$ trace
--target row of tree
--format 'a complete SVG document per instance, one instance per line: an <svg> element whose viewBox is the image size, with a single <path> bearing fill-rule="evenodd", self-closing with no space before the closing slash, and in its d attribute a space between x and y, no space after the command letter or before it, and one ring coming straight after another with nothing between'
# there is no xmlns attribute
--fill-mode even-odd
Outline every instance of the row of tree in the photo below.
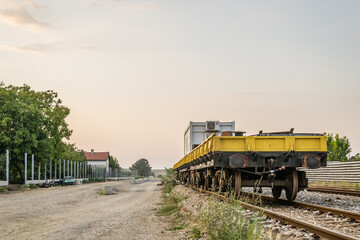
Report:
<svg viewBox="0 0 360 240"><path fill-rule="evenodd" d="M22 183L24 180L24 153L33 154L36 156L36 163L43 167L51 158L55 164L61 159L83 162L85 161L83 150L77 148L74 144L64 142L70 139L72 132L65 120L70 113L70 109L62 104L62 102L57 93L51 90L45 91L36 91L32 89L27 85L20 86L6 85L2 82L0 82L0 163L4 162L4 155L1 156L7 149L11 150L10 173L10 183ZM131 170L136 170L140 176L148 176L152 174L148 160L142 158L132 165ZM110 168L115 169L120 167L116 158L110 155L109 164ZM0 175L4 175L4 164L1 164Z"/></svg>

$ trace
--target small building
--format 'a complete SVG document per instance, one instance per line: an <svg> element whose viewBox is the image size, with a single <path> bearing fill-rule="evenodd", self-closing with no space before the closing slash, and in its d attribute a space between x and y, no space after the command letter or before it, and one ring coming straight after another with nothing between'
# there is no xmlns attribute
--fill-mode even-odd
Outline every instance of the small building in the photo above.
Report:
<svg viewBox="0 0 360 240"><path fill-rule="evenodd" d="M106 168L106 172L109 172L109 160L110 156L109 152L94 152L94 149L91 149L91 152L85 152L84 150L84 153L87 165L90 165L95 168Z"/></svg>

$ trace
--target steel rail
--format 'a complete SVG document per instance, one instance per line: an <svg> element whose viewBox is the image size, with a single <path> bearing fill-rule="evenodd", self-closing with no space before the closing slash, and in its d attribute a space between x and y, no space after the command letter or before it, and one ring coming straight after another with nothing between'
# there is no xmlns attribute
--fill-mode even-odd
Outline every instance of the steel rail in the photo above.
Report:
<svg viewBox="0 0 360 240"><path fill-rule="evenodd" d="M360 196L360 191L358 190L342 189L330 188L314 187L311 187L307 188L308 191L321 192L337 194L345 195Z"/></svg>
<svg viewBox="0 0 360 240"><path fill-rule="evenodd" d="M359 239L342 233L341 233L322 227L311 224L302 220L292 218L288 216L260 207L238 200L234 200L241 204L244 208L264 213L264 214L270 218L278 220L283 223L308 230L308 231L317 235L328 239L341 240L354 240ZM223 195L213 192L193 187L191 188L200 192L215 196L221 199L226 201L230 201L230 199Z"/></svg>
<svg viewBox="0 0 360 240"><path fill-rule="evenodd" d="M280 203L284 205L290 205L296 207L306 208L314 210L317 210L321 212L327 213L331 213L335 215L342 215L348 218L349 218L360 221L360 213L354 212L349 211L341 209L327 207L325 206L302 202L298 201L294 201L290 202L282 199L277 200L272 197L269 196L252 193L246 192L242 192L242 194L249 195L249 196L261 198L272 202L276 202Z"/></svg>

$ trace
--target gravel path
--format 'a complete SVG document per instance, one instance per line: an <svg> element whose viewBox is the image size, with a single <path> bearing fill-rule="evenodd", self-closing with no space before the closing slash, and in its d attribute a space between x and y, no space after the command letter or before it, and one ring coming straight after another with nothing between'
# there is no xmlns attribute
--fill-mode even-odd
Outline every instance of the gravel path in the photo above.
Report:
<svg viewBox="0 0 360 240"><path fill-rule="evenodd" d="M157 182L147 182L136 184L129 182L109 182L62 187L55 187L47 189L39 189L23 192L0 195L1 206L0 211L0 239L124 239L179 239L175 232L167 231L169 226L159 217L155 216L156 210L160 207L156 204L161 201L161 189L157 186ZM113 195L102 195L98 193L105 185L111 185L120 192Z"/></svg>

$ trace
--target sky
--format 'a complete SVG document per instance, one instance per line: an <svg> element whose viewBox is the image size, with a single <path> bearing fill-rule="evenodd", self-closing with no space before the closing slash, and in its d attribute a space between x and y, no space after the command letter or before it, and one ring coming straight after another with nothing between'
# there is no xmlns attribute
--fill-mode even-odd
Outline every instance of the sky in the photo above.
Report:
<svg viewBox="0 0 360 240"><path fill-rule="evenodd" d="M278 1L158 0L0 0L0 80L6 84L19 85L27 84L37 91L54 90L71 111L67 121L73 132L70 142L83 150L108 151L118 159L121 167L129 167L140 158L147 158L154 169L171 167L183 157L183 134L190 121L220 120L236 122L236 129L252 134L262 131L284 131L294 127L296 132L319 132L336 133L349 138L354 156L360 149L360 1L307 0L289 1Z"/></svg>

